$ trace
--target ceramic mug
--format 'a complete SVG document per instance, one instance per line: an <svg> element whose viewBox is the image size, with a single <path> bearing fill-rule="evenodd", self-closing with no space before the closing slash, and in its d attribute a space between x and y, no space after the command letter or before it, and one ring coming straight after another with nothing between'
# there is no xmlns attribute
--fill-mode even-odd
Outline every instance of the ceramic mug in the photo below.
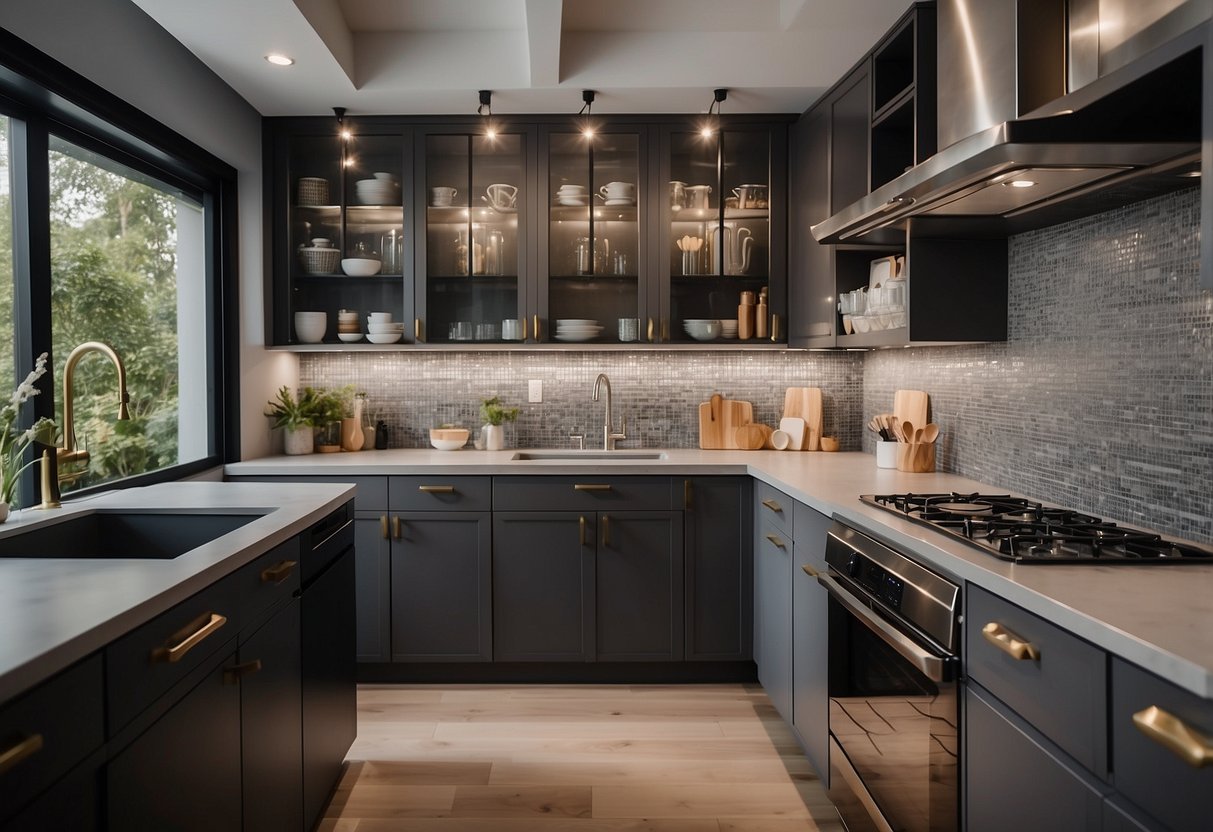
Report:
<svg viewBox="0 0 1213 832"><path fill-rule="evenodd" d="M452 187L443 187L434 187L430 189L430 204L434 207L447 207L451 205L457 193L457 189Z"/></svg>
<svg viewBox="0 0 1213 832"><path fill-rule="evenodd" d="M496 208L513 208L516 204L517 187L503 183L490 184L486 189L486 194L491 205Z"/></svg>
<svg viewBox="0 0 1213 832"><path fill-rule="evenodd" d="M599 192L604 199L609 200L631 199L634 197L635 187L632 183L620 182L610 182L600 188Z"/></svg>

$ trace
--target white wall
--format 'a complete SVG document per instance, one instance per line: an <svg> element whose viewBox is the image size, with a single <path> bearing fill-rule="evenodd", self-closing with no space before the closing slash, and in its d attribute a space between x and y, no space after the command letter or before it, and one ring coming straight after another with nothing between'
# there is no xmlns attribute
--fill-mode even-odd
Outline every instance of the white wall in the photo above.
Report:
<svg viewBox="0 0 1213 832"><path fill-rule="evenodd" d="M271 437L262 407L280 384L296 384L298 365L293 355L265 351L263 277L261 126L259 113L129 0L1 0L0 26L175 130L235 168L239 176L239 229L241 456L246 459L269 454Z"/></svg>

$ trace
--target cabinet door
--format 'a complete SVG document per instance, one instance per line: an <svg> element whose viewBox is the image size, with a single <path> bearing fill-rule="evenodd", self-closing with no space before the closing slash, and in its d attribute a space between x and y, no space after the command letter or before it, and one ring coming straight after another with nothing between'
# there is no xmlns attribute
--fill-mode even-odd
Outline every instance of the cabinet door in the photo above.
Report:
<svg viewBox="0 0 1213 832"><path fill-rule="evenodd" d="M828 108L818 106L805 115L794 127L791 152L792 182L790 212L789 345L795 347L834 347L836 312L836 297L832 247L818 243L811 234L811 226L830 216L830 122Z"/></svg>
<svg viewBox="0 0 1213 832"><path fill-rule="evenodd" d="M752 656L753 600L751 485L748 477L697 477L684 480L684 539L686 617L686 659L693 661L745 660Z"/></svg>
<svg viewBox="0 0 1213 832"><path fill-rule="evenodd" d="M293 599L240 645L237 664L230 671L239 675L241 700L243 804L244 830L303 830L301 710L301 665L299 600Z"/></svg>
<svg viewBox="0 0 1213 832"><path fill-rule="evenodd" d="M1094 831L1102 829L1103 798L1106 791L1075 763L1041 737L975 683L966 687L963 762L965 774L964 828L986 832L1018 832L1022 830Z"/></svg>
<svg viewBox="0 0 1213 832"><path fill-rule="evenodd" d="M599 660L630 661L674 661L683 658L683 536L681 512L599 512L595 583L596 655Z"/></svg>
<svg viewBox="0 0 1213 832"><path fill-rule="evenodd" d="M491 535L490 514L486 512L400 512L392 515L393 537L391 552L392 661L491 661Z"/></svg>
<svg viewBox="0 0 1213 832"><path fill-rule="evenodd" d="M834 214L865 196L869 191L870 83L869 63L865 61L836 90L826 104L830 115L830 215Z"/></svg>
<svg viewBox="0 0 1213 832"><path fill-rule="evenodd" d="M386 662L390 660L391 541L387 513L358 512L355 521L355 544L357 661L362 662Z"/></svg>
<svg viewBox="0 0 1213 832"><path fill-rule="evenodd" d="M759 528L754 552L755 612L755 654L759 680L774 705L787 722L792 722L792 625L791 556L792 542L785 534L769 524L762 524Z"/></svg>
<svg viewBox="0 0 1213 832"><path fill-rule="evenodd" d="M113 832L170 829L176 832L210 832L241 829L241 770L233 761L240 760L241 740L240 687L224 681L224 667L235 662L235 651L222 653L222 660L209 662L210 671L156 722L108 762L107 774L107 828Z"/></svg>
<svg viewBox="0 0 1213 832"><path fill-rule="evenodd" d="M829 518L797 502L792 562L793 726L809 759L823 780L828 778L828 643L827 639L828 597L826 591L816 580L815 573L825 571L825 548L826 534L831 522Z"/></svg>
<svg viewBox="0 0 1213 832"><path fill-rule="evenodd" d="M594 596L596 517L595 513L561 512L494 512L492 578L493 618L493 654L496 661L591 661L594 656Z"/></svg>
<svg viewBox="0 0 1213 832"><path fill-rule="evenodd" d="M2 832L46 832L50 830L70 830L74 832L91 832L104 829L102 802L102 778L104 751L98 750L9 820L0 824Z"/></svg>

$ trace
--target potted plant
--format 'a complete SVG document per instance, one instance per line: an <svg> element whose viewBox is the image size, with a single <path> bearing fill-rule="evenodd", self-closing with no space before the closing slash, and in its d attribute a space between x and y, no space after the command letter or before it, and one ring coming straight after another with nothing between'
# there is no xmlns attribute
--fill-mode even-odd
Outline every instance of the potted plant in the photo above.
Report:
<svg viewBox="0 0 1213 832"><path fill-rule="evenodd" d="M519 411L518 407L508 408L502 405L498 397L481 400L480 412L485 423L482 429L482 436L486 450L501 450L504 446L504 435L503 422L512 422L517 418Z"/></svg>
<svg viewBox="0 0 1213 832"><path fill-rule="evenodd" d="M46 372L47 353L43 353L36 359L35 368L17 388L7 404L0 411L0 524L7 519L11 505L14 501L20 476L28 467L39 461L38 456L26 463L24 456L26 448L35 441L48 445L54 445L56 429L54 421L45 417L38 418L27 430L21 430L16 424L21 405L40 392L35 386L35 382Z"/></svg>
<svg viewBox="0 0 1213 832"><path fill-rule="evenodd" d="M265 415L274 420L272 427L284 429L284 449L286 454L295 455L313 453L315 429L330 422L334 407L329 394L311 387L303 387L296 399L289 387L283 386L278 391L276 399L269 402ZM337 403L337 420L341 416Z"/></svg>

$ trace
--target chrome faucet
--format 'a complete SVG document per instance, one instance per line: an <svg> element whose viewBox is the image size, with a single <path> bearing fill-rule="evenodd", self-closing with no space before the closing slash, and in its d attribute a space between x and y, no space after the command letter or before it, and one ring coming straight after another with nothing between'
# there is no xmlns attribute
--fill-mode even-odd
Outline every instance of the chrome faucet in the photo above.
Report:
<svg viewBox="0 0 1213 832"><path fill-rule="evenodd" d="M606 393L605 410L603 429L603 449L607 451L615 450L615 444L618 440L626 439L626 413L621 420L620 433L614 433L612 411L612 398L610 381L605 373L599 373L595 381L592 397L592 401L597 402L599 399L600 387L605 386Z"/></svg>

